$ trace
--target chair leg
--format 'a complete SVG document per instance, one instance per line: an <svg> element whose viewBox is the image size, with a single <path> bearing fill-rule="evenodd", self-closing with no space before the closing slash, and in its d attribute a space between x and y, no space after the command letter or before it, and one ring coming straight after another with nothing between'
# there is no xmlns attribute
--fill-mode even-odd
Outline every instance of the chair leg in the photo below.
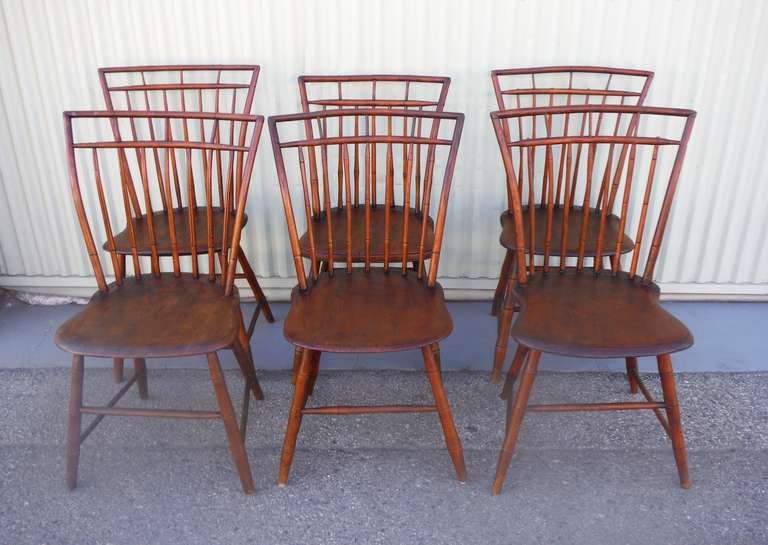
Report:
<svg viewBox="0 0 768 545"><path fill-rule="evenodd" d="M313 351L303 348L301 363L296 378L296 384L287 424L281 456L277 485L281 487L286 486L294 455L297 438L302 419L302 411L306 404L308 383L310 379L313 362Z"/></svg>
<svg viewBox="0 0 768 545"><path fill-rule="evenodd" d="M431 386L440 421L442 426L447 449L454 465L458 480L463 483L468 479L463 455L462 445L455 425L442 382L439 366L434 356L433 347L429 346L423 346L422 351L427 376Z"/></svg>
<svg viewBox="0 0 768 545"><path fill-rule="evenodd" d="M666 354L657 356L657 359L670 433L673 446L673 451L678 471L681 487L687 490L691 485L688 470L687 455L681 421L680 413L670 355Z"/></svg>
<svg viewBox="0 0 768 545"><path fill-rule="evenodd" d="M513 257L513 252L507 249L499 275L499 279L495 291L493 299L491 313L493 316L497 316L500 307L504 300L505 290Z"/></svg>
<svg viewBox="0 0 768 545"><path fill-rule="evenodd" d="M500 453L495 477L492 489L493 494L497 496L501 492L508 468L512 458L530 394L537 372L541 352L530 350L524 369L518 392L513 401L511 397L506 400L508 404L514 404L509 415L504 441Z"/></svg>
<svg viewBox="0 0 768 545"><path fill-rule="evenodd" d="M310 370L310 374L307 385L306 394L307 398L313 394L314 389L318 374L319 374L319 364L321 352L317 351L313 351Z"/></svg>
<svg viewBox="0 0 768 545"><path fill-rule="evenodd" d="M518 344L513 360L508 371L504 386L500 395L501 399L507 399L511 394L515 383L529 350L528 348Z"/></svg>
<svg viewBox="0 0 768 545"><path fill-rule="evenodd" d="M84 357L80 355L73 355L71 374L71 378L70 395L68 417L68 426L66 444L66 484L69 490L73 490L77 484L77 479L80 449L81 423L81 411L83 395L84 361Z"/></svg>
<svg viewBox="0 0 768 545"><path fill-rule="evenodd" d="M148 381L146 363L144 358L134 358L134 371L137 376L137 385L140 399L148 399L149 396L148 391Z"/></svg>
<svg viewBox="0 0 768 545"><path fill-rule="evenodd" d="M294 350L294 354L292 372L291 383L295 386L301 363L304 349L300 347L296 346Z"/></svg>
<svg viewBox="0 0 768 545"><path fill-rule="evenodd" d="M233 407L216 352L207 354L209 369L211 378L227 436L232 459L238 472L244 493L249 495L254 493L254 485L247 455L236 419Z"/></svg>
<svg viewBox="0 0 768 545"><path fill-rule="evenodd" d="M442 372L441 361L441 355L439 345L440 344L436 343L432 345L431 346L432 352L434 356L435 361L437 365L438 371Z"/></svg>
<svg viewBox="0 0 768 545"><path fill-rule="evenodd" d="M241 324L237 340L233 343L231 347L240 368L249 386L251 393L256 400L264 400L264 395L257 377L248 338L243 325Z"/></svg>
<svg viewBox="0 0 768 545"><path fill-rule="evenodd" d="M512 294L512 288L514 284L514 277L510 275L507 279L507 286L504 298L504 303L499 316L499 323L497 340L495 348L493 367L491 378L492 383L499 383L501 379L501 375L506 354L510 335L511 325L514 313L514 298Z"/></svg>
<svg viewBox="0 0 768 545"><path fill-rule="evenodd" d="M629 385L631 394L635 394L638 393L638 386L635 374L638 370L637 358L633 357L626 357L626 367L628 378Z"/></svg>
<svg viewBox="0 0 768 545"><path fill-rule="evenodd" d="M113 358L113 378L116 383L120 383L124 381L124 358Z"/></svg>
<svg viewBox="0 0 768 545"><path fill-rule="evenodd" d="M252 335L258 315L260 310L264 312L266 320L270 323L274 323L274 317L268 302L259 284L255 274L242 249L238 253L238 261L245 275L247 281L256 299L257 306L248 328L248 338Z"/></svg>

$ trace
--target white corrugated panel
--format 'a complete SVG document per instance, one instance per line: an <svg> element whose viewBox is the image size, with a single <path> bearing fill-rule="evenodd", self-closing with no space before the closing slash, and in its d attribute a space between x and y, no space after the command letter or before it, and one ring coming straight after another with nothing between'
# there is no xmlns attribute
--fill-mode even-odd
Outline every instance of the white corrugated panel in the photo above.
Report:
<svg viewBox="0 0 768 545"><path fill-rule="evenodd" d="M256 110L266 115L299 111L296 77L304 73L413 73L447 75L453 78L446 109L465 112L467 118L451 200L441 272L447 287L469 290L493 287L503 253L498 245L498 215L505 204L503 175L487 112L496 109L488 72L493 68L558 64L590 64L652 69L657 72L646 104L690 107L699 112L657 277L668 293L742 296L768 294L768 187L765 154L768 149L768 33L768 7L762 2L669 1L647 2L448 1L416 2L409 0L301 2L115 1L1 0L0 47L0 284L59 293L93 284L67 187L61 113L65 109L98 109L103 105L96 75L97 67L112 65L189 63L257 63L263 66L256 97ZM245 247L266 288L289 287L293 272L269 144L264 137L250 197Z"/></svg>

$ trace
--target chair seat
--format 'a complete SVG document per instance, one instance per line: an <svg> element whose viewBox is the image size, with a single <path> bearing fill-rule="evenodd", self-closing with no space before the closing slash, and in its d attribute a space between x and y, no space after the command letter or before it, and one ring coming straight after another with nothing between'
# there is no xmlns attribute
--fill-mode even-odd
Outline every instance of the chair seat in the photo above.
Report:
<svg viewBox="0 0 768 545"><path fill-rule="evenodd" d="M514 287L514 294L520 303L520 314L512 328L511 335L518 342L535 350L569 356L602 358L652 356L671 353L688 348L694 343L689 329L659 305L659 288L656 284L643 285L638 278L630 280L625 272L614 277L608 271L596 276L591 270L580 272L570 269L563 273L552 271L547 274L537 272L526 285Z"/></svg>
<svg viewBox="0 0 768 545"><path fill-rule="evenodd" d="M284 333L287 340L295 345L315 350L334 352L386 352L418 348L440 341L452 332L452 321L446 306L442 288L439 284L431 289L411 271L404 277L398 269L385 274L382 269L374 269L367 273L357 268L350 273L337 269L333 277L323 273L314 285L305 291L294 288L292 295L292 303L284 325Z"/></svg>
<svg viewBox="0 0 768 545"><path fill-rule="evenodd" d="M110 284L108 292L96 292L82 310L63 324L56 333L55 342L61 348L71 353L84 355L122 358L143 357L171 357L208 353L230 346L236 337L242 321L237 293L226 297L220 284L204 278L195 279L191 274L182 274L178 279L171 274L163 274L158 278L146 273L141 280L126 278L121 285Z"/></svg>
<svg viewBox="0 0 768 545"><path fill-rule="evenodd" d="M583 207L572 207L569 212L568 223L568 233L566 241L566 255L571 257L578 256ZM596 248L600 224L600 212L594 209L590 209L587 225L587 233L585 243L585 256L595 256ZM547 226L547 209L537 206L534 211L535 221L535 245L534 250L537 255L543 255ZM606 216L603 255L610 256L615 254L615 245L619 229L619 218L614 214ZM514 219L512 214L505 212L500 217L502 228L500 240L501 245L510 250L516 250L515 240ZM560 245L564 215L563 207L553 208L552 226L551 255L556 256L560 254ZM530 240L530 232L528 206L523 207L524 226L526 237L526 251L529 249L527 245ZM626 253L632 250L634 246L633 240L624 233L620 253Z"/></svg>
<svg viewBox="0 0 768 545"><path fill-rule="evenodd" d="M371 261L383 262L384 254L385 220L385 207L380 204L371 210ZM331 217L332 235L334 244L333 255L335 261L345 261L347 246L347 227L346 208L333 208ZM363 262L365 258L365 206L350 207L352 212L352 258L354 262ZM402 259L403 215L403 206L390 207L390 260ZM408 261L418 260L423 216L411 207L408 228ZM313 234L317 258L321 260L328 260L328 245L327 226L325 217L314 220ZM434 221L428 217L424 246L424 259L430 258L434 239ZM310 257L309 233L304 233L300 239L301 254L306 257Z"/></svg>
<svg viewBox="0 0 768 545"><path fill-rule="evenodd" d="M174 224L176 228L177 248L180 255L188 255L191 250L188 208L182 208L173 210ZM168 256L172 254L167 214L165 211L153 212L153 218L158 255ZM195 222L196 248L199 253L206 253L208 249L208 238L207 207L196 207L195 212ZM133 223L137 246L138 255L151 255L149 228L146 214L134 219ZM223 208L213 207L214 247L217 252L221 250L224 214ZM113 237L118 254L132 254L131 238L127 227ZM230 231L235 224L235 211L230 211ZM103 248L109 251L109 242L104 242ZM243 226L247 223L247 216L244 215Z"/></svg>

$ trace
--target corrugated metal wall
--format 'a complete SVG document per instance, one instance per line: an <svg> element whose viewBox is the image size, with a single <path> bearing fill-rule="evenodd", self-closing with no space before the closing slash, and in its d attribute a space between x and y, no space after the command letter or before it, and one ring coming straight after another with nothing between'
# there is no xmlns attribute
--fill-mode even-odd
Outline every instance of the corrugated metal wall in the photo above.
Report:
<svg viewBox="0 0 768 545"><path fill-rule="evenodd" d="M487 114L495 105L489 78L490 68L555 64L599 64L652 69L657 73L647 103L695 108L699 114L657 277L667 292L692 295L768 295L768 189L765 155L768 145L768 6L763 2L693 1L624 2L610 1L450 1L416 2L412 0L352 1L129 1L0 0L0 284L57 293L93 285L67 188L61 118L64 109L94 109L103 107L95 69L107 65L178 63L259 63L262 67L255 108L266 115L299 110L296 76L303 73L429 73L453 77L446 109L466 112L467 120L452 195L441 275L449 289L478 290L493 287L502 254L497 242L498 214L505 204L500 161ZM267 288L286 288L293 272L268 141L263 140L251 194L245 248Z"/></svg>

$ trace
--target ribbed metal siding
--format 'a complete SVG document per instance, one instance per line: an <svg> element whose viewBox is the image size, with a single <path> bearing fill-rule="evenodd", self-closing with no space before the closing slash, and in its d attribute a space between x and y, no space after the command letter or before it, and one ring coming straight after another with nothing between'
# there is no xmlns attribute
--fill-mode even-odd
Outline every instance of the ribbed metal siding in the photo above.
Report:
<svg viewBox="0 0 768 545"><path fill-rule="evenodd" d="M490 68L555 64L600 64L653 69L657 73L647 103L696 108L699 113L657 278L671 291L690 293L768 294L768 188L765 155L768 145L768 34L768 8L763 2L599 2L464 1L274 2L28 1L0 0L0 284L24 285L23 279L33 277L53 291L66 286L87 284L90 271L72 209L65 170L61 115L64 109L95 109L103 106L96 75L98 66L184 62L257 63L263 66L254 107L265 115L299 110L296 76L302 73L429 73L453 77L446 109L466 112L467 118L451 201L441 271L447 285L466 288L490 287L503 255L497 243L499 213L505 204L500 162L487 114L495 107L489 77ZM245 248L266 286L288 286L293 272L268 139L264 136L250 198Z"/></svg>

